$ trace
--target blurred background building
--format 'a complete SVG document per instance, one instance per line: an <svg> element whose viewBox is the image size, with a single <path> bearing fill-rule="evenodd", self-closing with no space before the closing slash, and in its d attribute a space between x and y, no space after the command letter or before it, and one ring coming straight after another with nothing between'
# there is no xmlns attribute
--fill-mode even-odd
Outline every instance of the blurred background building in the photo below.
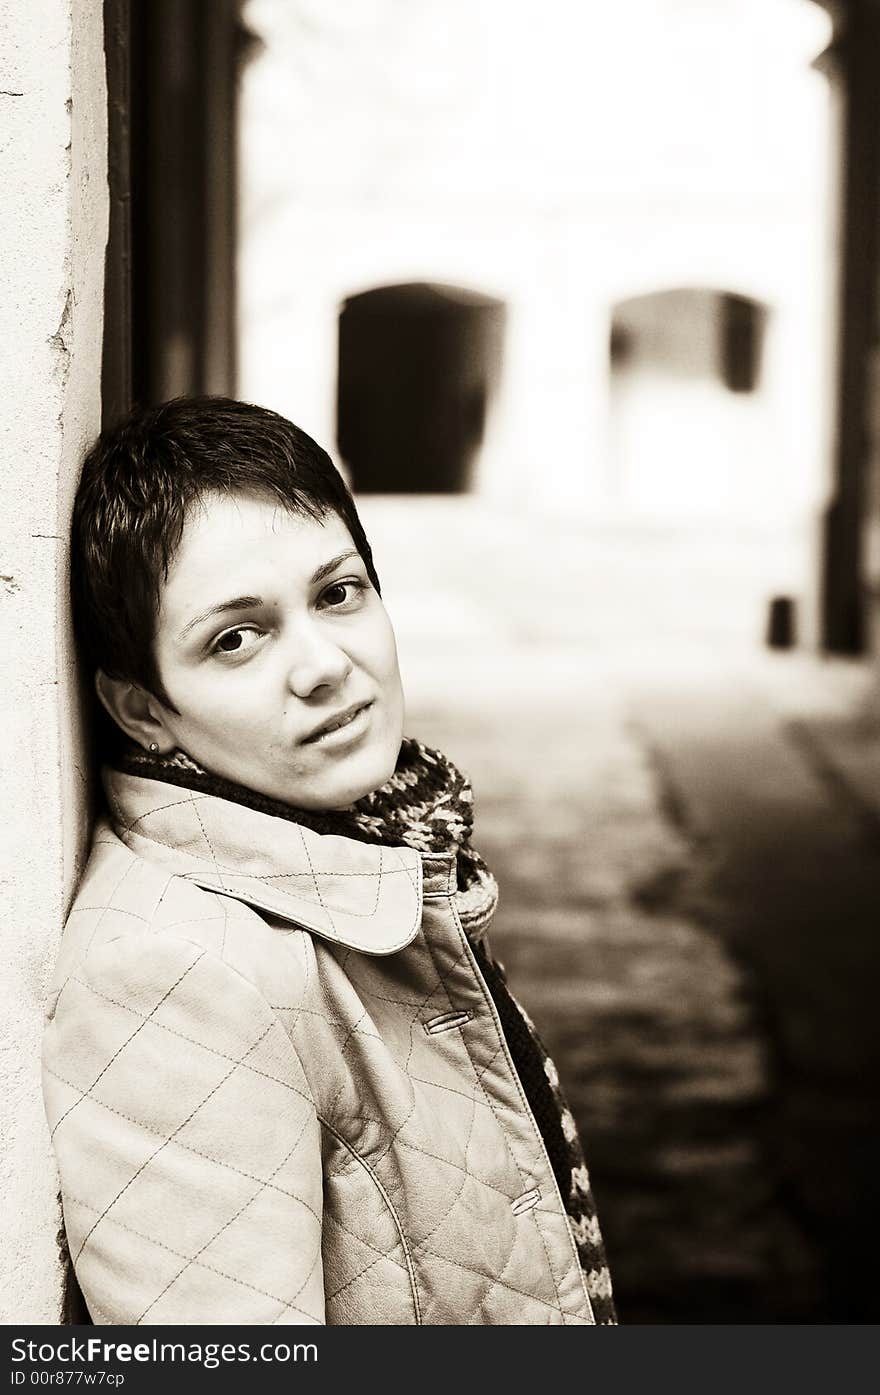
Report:
<svg viewBox="0 0 880 1395"><path fill-rule="evenodd" d="M585 6L570 0L103 0L12 0L0 101L11 107L6 154L23 199L4 213L13 318L33 331L27 393L21 388L21 355L4 350L20 409L6 431L12 483L20 491L22 457L43 462L10 535L3 615L13 640L37 626L62 640L33 654L10 698L11 788L29 791L7 877L22 905L9 990L15 1043L38 1040L42 991L89 824L88 758L66 628L65 545L69 506L83 444L131 403L196 392L232 392L285 412L335 452L356 493L397 628L413 733L443 746L475 779L478 836L502 882L495 947L552 1048L586 1139L624 1321L876 1321L880 1050L873 999L880 869L878 220L880 216L880 0L628 0ZM53 1320L65 1277L54 1257L53 1185L30 1058L13 1071L14 1120L4 1157L8 1194L23 1198L12 1249L34 1278L7 1284L7 1320ZM39 726L21 715L44 693Z"/></svg>
<svg viewBox="0 0 880 1395"><path fill-rule="evenodd" d="M488 361L458 407L480 449L466 480L479 495L527 507L580 508L595 516L705 516L786 521L818 505L825 364L820 348L827 297L825 208L828 90L809 65L829 37L827 16L811 4L633 0L615 7L446 2L324 6L251 0L243 19L264 45L245 72L242 94L241 389L304 420L320 439L334 439L338 407L345 430L341 448L355 475L373 427L348 422L360 351L349 328L364 290L372 293L369 323L377 336L381 304L401 335L400 284L410 287L406 323L418 314L425 343L436 335L431 309L412 302L416 286L427 281L500 300L504 321L502 379ZM438 377L428 367L423 384L408 380L405 396L429 398ZM420 464L412 462L406 488L420 488ZM386 377L397 372L383 342Z"/></svg>

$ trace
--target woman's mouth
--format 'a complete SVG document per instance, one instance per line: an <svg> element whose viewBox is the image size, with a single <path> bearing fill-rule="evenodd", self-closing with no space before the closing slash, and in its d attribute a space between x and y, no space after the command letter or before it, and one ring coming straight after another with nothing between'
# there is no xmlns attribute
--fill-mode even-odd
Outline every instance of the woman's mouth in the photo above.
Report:
<svg viewBox="0 0 880 1395"><path fill-rule="evenodd" d="M367 715L373 704L371 699L370 701L354 704L323 723L302 740L301 744L325 743L335 738L338 740L351 739L361 734L367 723Z"/></svg>

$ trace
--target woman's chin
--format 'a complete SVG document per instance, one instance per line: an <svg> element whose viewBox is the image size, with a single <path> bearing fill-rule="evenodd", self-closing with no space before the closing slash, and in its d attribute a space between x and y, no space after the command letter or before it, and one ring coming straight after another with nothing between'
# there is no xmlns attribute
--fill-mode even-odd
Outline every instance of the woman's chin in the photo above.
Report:
<svg viewBox="0 0 880 1395"><path fill-rule="evenodd" d="M293 806L312 811L345 809L378 789L387 782L396 769L399 741L392 754L388 751L366 752L351 757L337 770L329 769L307 782L300 783L277 796Z"/></svg>

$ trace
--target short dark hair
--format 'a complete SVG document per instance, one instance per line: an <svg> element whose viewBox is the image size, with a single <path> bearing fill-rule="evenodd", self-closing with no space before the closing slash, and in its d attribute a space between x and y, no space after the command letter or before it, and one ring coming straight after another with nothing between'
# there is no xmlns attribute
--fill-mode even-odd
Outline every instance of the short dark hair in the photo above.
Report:
<svg viewBox="0 0 880 1395"><path fill-rule="evenodd" d="M73 509L71 571L74 625L78 642L94 666L114 678L133 682L174 710L162 683L155 655L155 629L162 587L181 539L189 508L208 493L257 493L276 498L285 509L320 520L334 512L347 527L378 593L380 589L370 547L348 488L326 451L303 431L275 411L223 397L191 397L136 410L101 435L86 457Z"/></svg>

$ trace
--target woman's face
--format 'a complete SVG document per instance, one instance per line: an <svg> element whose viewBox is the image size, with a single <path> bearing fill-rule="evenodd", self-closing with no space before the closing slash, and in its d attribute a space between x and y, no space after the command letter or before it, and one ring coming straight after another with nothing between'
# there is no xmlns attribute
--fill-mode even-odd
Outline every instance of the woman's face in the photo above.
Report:
<svg viewBox="0 0 880 1395"><path fill-rule="evenodd" d="M168 744L181 748L207 770L292 805L313 810L344 807L383 784L394 770L402 736L403 700L394 635L388 616L344 523L331 512L321 522L286 511L278 503L255 495L209 495L192 509L162 593L156 633L157 668L177 713L160 708Z"/></svg>

